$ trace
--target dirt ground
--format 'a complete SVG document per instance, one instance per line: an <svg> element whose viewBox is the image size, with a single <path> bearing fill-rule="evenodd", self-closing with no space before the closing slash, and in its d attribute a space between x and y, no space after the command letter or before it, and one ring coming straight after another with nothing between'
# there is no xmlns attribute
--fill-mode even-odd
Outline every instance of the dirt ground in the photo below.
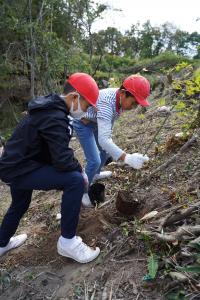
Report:
<svg viewBox="0 0 200 300"><path fill-rule="evenodd" d="M51 191L47 192L35 191L30 208L19 226L18 233L28 233L28 239L24 245L1 258L0 263L0 300L32 299L36 300L45 299L66 299L109 300L113 299L136 300L140 299L155 300L166 299L167 292L161 286L166 284L162 275L158 276L156 280L148 282L143 278L147 273L147 257L153 251L162 257L162 246L160 242L153 241L142 235L139 231L149 223L141 222L140 218L152 210L160 211L188 200L194 201L199 197L195 193L196 185L200 179L197 175L200 168L200 144L196 142L184 152L182 156L163 171L159 172L148 181L146 179L150 173L179 151L185 140L180 138L174 138L175 134L180 132L184 124L188 122L187 117L178 115L173 111L148 151L150 161L142 170L136 171L122 164L112 163L105 167L113 172L113 176L104 182L106 186L106 199L104 203L94 209L82 209L79 222L78 233L84 241L93 246L98 245L101 249L101 254L96 261L85 265L79 264L58 255L56 249L57 240L60 234L60 225L55 216L59 212L61 192ZM118 120L113 132L114 140L128 153L139 152L144 153L159 127L164 120L165 116L157 111L157 105L156 100L153 106L144 114L140 111L126 113ZM125 215L116 210L116 200L120 190L128 192L129 198L138 201L139 205L132 215ZM0 182L0 191L1 203L0 218L1 220L9 204L10 197L8 188ZM77 140L73 138L72 145L79 160L84 164L82 151Z"/></svg>

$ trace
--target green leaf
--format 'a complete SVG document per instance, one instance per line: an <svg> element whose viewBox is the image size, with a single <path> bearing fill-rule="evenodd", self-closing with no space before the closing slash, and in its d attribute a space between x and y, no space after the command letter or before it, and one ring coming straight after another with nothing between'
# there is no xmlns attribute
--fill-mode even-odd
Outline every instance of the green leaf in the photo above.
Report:
<svg viewBox="0 0 200 300"><path fill-rule="evenodd" d="M194 243L190 242L189 245L191 247L196 249L196 250L200 252L200 243Z"/></svg>
<svg viewBox="0 0 200 300"><path fill-rule="evenodd" d="M148 257L148 266L147 264L149 274L152 279L154 279L156 276L158 268L158 260L156 256L152 254Z"/></svg>
<svg viewBox="0 0 200 300"><path fill-rule="evenodd" d="M196 253L193 255L196 260L197 263L200 264L200 253Z"/></svg>
<svg viewBox="0 0 200 300"><path fill-rule="evenodd" d="M190 266L183 268L185 267L179 269L182 271L187 272L197 273L200 273L200 265L193 265L195 266Z"/></svg>
<svg viewBox="0 0 200 300"><path fill-rule="evenodd" d="M178 291L176 292L171 292L166 295L166 299L169 300L183 300L186 298L184 297L185 295L184 291Z"/></svg>
<svg viewBox="0 0 200 300"><path fill-rule="evenodd" d="M180 109L184 109L186 106L184 102L181 101L177 103L175 107L175 109L179 110Z"/></svg>
<svg viewBox="0 0 200 300"><path fill-rule="evenodd" d="M139 114L137 115L138 119L144 119L145 117L145 115L143 114Z"/></svg>
<svg viewBox="0 0 200 300"><path fill-rule="evenodd" d="M166 105L166 101L165 98L161 98L161 100L160 98L158 102L159 106L165 106Z"/></svg>

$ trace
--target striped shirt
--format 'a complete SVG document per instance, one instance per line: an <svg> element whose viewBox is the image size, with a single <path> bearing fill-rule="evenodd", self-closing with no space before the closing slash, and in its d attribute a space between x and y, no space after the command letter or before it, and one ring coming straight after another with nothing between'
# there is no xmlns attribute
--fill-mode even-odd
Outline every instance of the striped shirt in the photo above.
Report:
<svg viewBox="0 0 200 300"><path fill-rule="evenodd" d="M115 144L112 139L112 128L115 121L120 115L120 110L118 106L119 97L118 99L117 94L118 88L109 88L101 90L97 102L97 112L94 108L90 107L87 111L86 115L83 117L97 123L98 129L98 141L100 146L104 150L117 161L121 156L125 152Z"/></svg>
<svg viewBox="0 0 200 300"><path fill-rule="evenodd" d="M89 107L85 116L83 117L95 122L97 122L97 118L103 119L111 122L113 126L114 121L120 116L120 111L116 109L116 94L118 90L117 88L106 88L108 89L104 89L100 90L99 96L97 102L97 107L98 111L94 111L96 110L92 107Z"/></svg>

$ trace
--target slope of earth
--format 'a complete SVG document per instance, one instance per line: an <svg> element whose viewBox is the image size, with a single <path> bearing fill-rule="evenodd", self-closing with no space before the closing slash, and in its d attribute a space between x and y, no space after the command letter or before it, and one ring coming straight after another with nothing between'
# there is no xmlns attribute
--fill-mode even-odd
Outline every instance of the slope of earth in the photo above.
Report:
<svg viewBox="0 0 200 300"><path fill-rule="evenodd" d="M123 114L118 121L114 129L113 136L117 144L128 153L138 152L143 153L147 150L150 161L143 169L137 171L118 163L111 163L105 169L113 171L113 176L104 182L106 186L106 201L94 209L82 209L79 222L78 233L84 241L93 246L98 245L101 249L101 254L97 260L87 265L81 265L58 255L56 249L56 243L60 233L60 226L56 216L60 209L60 202L61 192L55 191L44 192L40 191L35 191L30 208L21 223L18 232L28 234L28 239L24 245L1 258L0 263L0 300L35 299L91 299L115 299L136 300L140 299L157 300L165 299L170 289L170 280L163 270L163 257L166 257L166 250L170 258L176 245L163 244L150 236L142 233L144 229L152 230L150 221L143 221L139 220L147 213L153 211L161 212L177 205L198 200L198 186L200 177L200 148L199 135L186 150L162 170L157 172L151 177L152 172L179 152L180 148L190 139L190 135L181 135L182 130L190 121L187 115L181 115L174 111L168 114L158 111L158 103L155 99L153 104L144 114L140 110ZM147 259L154 252L159 258L159 269L155 280L146 280L149 271L147 267ZM116 199L120 199L120 195L125 195L123 201L134 200L139 203L131 215L127 215L125 211L119 211L116 207ZM9 204L10 198L8 188L1 182L0 187L1 205L0 218L1 220ZM73 138L72 145L79 160L84 164L82 151L77 140ZM198 287L194 291L190 286L185 288L185 294L194 296L198 294ZM176 287L179 294L184 293L184 285L177 283ZM155 138L155 134L163 123L162 129ZM176 299L191 299L189 297Z"/></svg>

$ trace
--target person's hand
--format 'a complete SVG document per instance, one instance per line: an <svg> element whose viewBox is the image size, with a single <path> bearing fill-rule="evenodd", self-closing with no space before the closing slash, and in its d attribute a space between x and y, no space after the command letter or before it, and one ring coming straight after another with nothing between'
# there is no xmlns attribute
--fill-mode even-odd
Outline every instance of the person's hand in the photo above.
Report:
<svg viewBox="0 0 200 300"><path fill-rule="evenodd" d="M149 161L149 157L146 155L145 155L138 153L135 153L131 154L126 154L124 161L124 162L130 166L135 169L140 169L142 168L144 163Z"/></svg>
<svg viewBox="0 0 200 300"><path fill-rule="evenodd" d="M84 181L86 189L87 187L88 189L89 184L88 177L84 170L83 170L81 174L82 174Z"/></svg>

